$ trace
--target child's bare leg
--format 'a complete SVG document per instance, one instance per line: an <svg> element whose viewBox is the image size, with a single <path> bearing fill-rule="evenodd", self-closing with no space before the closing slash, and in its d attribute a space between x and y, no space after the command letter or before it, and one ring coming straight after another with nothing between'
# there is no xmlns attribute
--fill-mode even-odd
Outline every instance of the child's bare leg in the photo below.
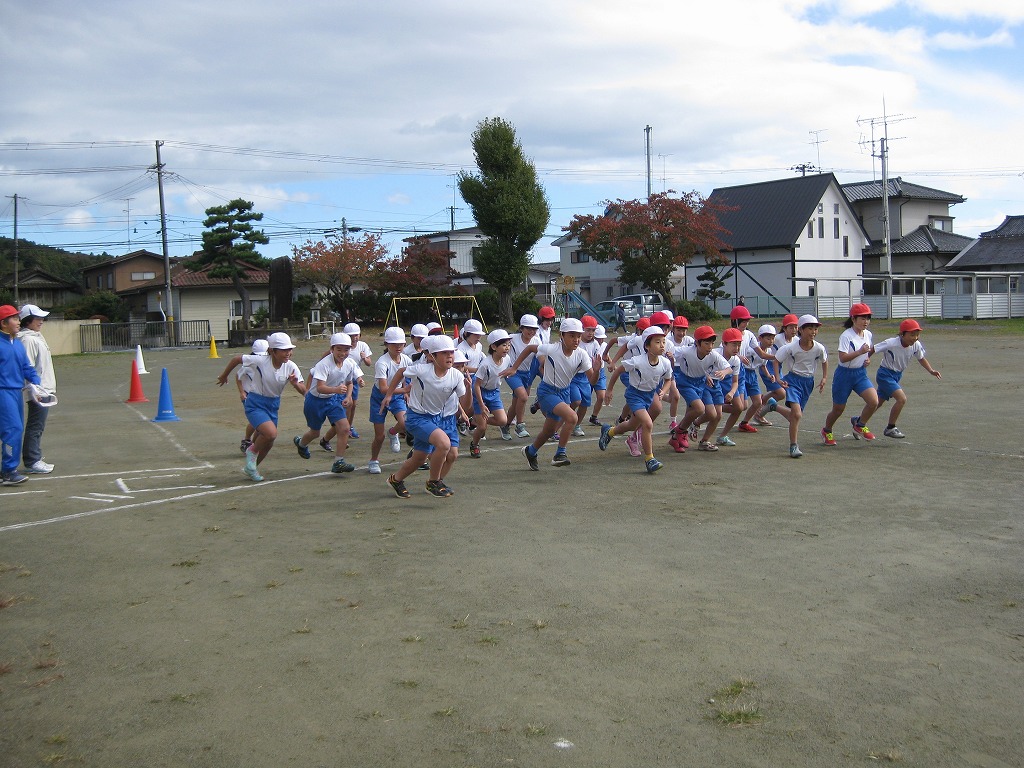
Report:
<svg viewBox="0 0 1024 768"><path fill-rule="evenodd" d="M860 423L866 425L868 421L879 407L879 402L877 392L874 388L870 388L861 392L861 396L864 400L865 404L860 416Z"/></svg>
<svg viewBox="0 0 1024 768"><path fill-rule="evenodd" d="M443 480L451 470L458 457L458 447L452 446L447 453L441 468L440 479Z"/></svg>
<svg viewBox="0 0 1024 768"><path fill-rule="evenodd" d="M252 447L257 455L257 464L261 463L271 449L277 437L277 428L272 421L268 421L259 425L255 432Z"/></svg>
<svg viewBox="0 0 1024 768"><path fill-rule="evenodd" d="M385 439L385 425L382 423L374 423L374 437L371 446L371 461L379 460L379 455Z"/></svg>
<svg viewBox="0 0 1024 768"><path fill-rule="evenodd" d="M733 403L722 410L728 410L730 414L722 430L721 435L725 437L738 421L740 415L744 412L745 401L742 397L734 398Z"/></svg>
<svg viewBox="0 0 1024 768"><path fill-rule="evenodd" d="M826 431L831 432L834 425L842 415L846 407L846 403L833 403L832 409L830 411L825 420L825 427Z"/></svg>
<svg viewBox="0 0 1024 768"><path fill-rule="evenodd" d="M440 480L443 467L448 458L448 453L452 448L450 439L443 429L438 428L433 431L430 436L430 443L434 447L434 451L429 455L430 476L429 480Z"/></svg>
<svg viewBox="0 0 1024 768"><path fill-rule="evenodd" d="M428 452L414 448L410 456L394 474L395 479L400 481L403 480L417 470L424 462Z"/></svg>
<svg viewBox="0 0 1024 768"><path fill-rule="evenodd" d="M903 390L899 389L894 392L892 396L894 401L893 405L890 411L888 422L890 424L895 425L903 409L907 403L907 398Z"/></svg>

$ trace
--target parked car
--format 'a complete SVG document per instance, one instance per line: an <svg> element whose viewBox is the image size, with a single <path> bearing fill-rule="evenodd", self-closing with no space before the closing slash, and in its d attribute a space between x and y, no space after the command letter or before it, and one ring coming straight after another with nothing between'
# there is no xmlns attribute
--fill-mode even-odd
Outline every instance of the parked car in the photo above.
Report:
<svg viewBox="0 0 1024 768"><path fill-rule="evenodd" d="M648 317L656 311L670 308L662 299L658 293L651 293L633 294L621 296L610 300L615 302L622 301L631 301L636 305L637 309L641 316Z"/></svg>
<svg viewBox="0 0 1024 768"><path fill-rule="evenodd" d="M615 323L615 309L620 300L616 299L599 302L594 306L597 311L601 313L604 325L608 328L614 327ZM623 300L625 312L625 316L627 324L635 324L640 317L640 314L635 303L630 300Z"/></svg>

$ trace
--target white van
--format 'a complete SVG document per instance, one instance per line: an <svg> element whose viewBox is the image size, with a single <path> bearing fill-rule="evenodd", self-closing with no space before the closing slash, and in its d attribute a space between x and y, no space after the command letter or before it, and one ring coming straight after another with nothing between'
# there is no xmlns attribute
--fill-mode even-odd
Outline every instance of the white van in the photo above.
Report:
<svg viewBox="0 0 1024 768"><path fill-rule="evenodd" d="M648 293L625 295L617 297L611 300L616 302L623 301L632 301L636 306L641 316L645 317L649 317L653 312L665 309L667 306L658 293Z"/></svg>

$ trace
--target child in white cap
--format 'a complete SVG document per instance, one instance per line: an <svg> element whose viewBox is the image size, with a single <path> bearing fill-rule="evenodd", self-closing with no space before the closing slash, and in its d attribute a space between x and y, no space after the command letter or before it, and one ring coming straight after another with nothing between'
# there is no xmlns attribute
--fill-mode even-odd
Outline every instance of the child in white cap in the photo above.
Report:
<svg viewBox="0 0 1024 768"><path fill-rule="evenodd" d="M475 378L476 372L486 355L481 342L484 332L483 326L479 320L472 318L466 321L460 332L461 340L456 348L456 352L461 352L466 358L466 369L470 377L470 385L461 403L465 414L473 413L473 388L472 383ZM468 435L470 424L459 422L459 429L461 435Z"/></svg>
<svg viewBox="0 0 1024 768"><path fill-rule="evenodd" d="M565 318L560 328L558 342L541 345L536 348L536 356L543 359L541 370L541 382L538 388L538 400L545 419L541 429L531 445L524 446L522 451L528 462L531 470L539 471L538 450L558 431L558 445L551 463L555 466L566 466L570 464L566 448L577 421L576 413L571 404L571 386L573 378L579 373L586 373L591 383L596 382L599 366L580 346L583 333L581 321L575 318ZM532 346L524 349L509 367L518 369L521 364L535 353Z"/></svg>
<svg viewBox="0 0 1024 768"><path fill-rule="evenodd" d="M21 330L17 336L24 346L29 362L36 370L40 378L42 389L49 395L56 396L56 383L51 352L41 330L44 320L50 313L33 304L25 304L20 311ZM41 441L49 410L49 406L41 405L26 391L27 414L22 449L22 458L27 474L47 474L53 471L54 467L45 461L42 454Z"/></svg>
<svg viewBox="0 0 1024 768"><path fill-rule="evenodd" d="M426 483L426 491L436 497L450 497L454 492L444 481L458 457L459 435L456 424L459 408L458 399L466 390L466 376L453 368L455 351L453 340L445 334L426 338L422 345L428 354L425 361L396 371L382 400L382 408L386 408L393 395L406 378L410 379L405 427L415 439L412 454L395 473L388 477L388 483L400 498L409 498L410 494L403 480L416 471L429 455L429 478Z"/></svg>
<svg viewBox="0 0 1024 768"><path fill-rule="evenodd" d="M816 339L821 324L815 316L807 314L800 317L798 323L798 335L795 339L778 350L774 356L780 371L782 364L789 364L789 369L780 383L785 391L785 404L779 404L775 397L770 397L757 413L762 416L771 411L779 412L789 422L790 456L797 459L803 455L798 443L799 422L814 387L814 375L816 366L821 365L822 378L818 386L819 393L823 391L828 373L827 350Z"/></svg>
<svg viewBox="0 0 1024 768"><path fill-rule="evenodd" d="M406 433L405 420L407 405L405 395L407 388L403 387L395 391L386 409L382 409L384 394L389 382L398 370L412 365L411 359L402 351L405 347L405 334L401 327L394 326L386 329L384 336L387 353L379 358L375 364L374 383L371 393L369 419L374 427L374 433L368 470L370 474L381 474L379 455L385 439L386 430L390 438L390 449L396 453L400 452L401 446L399 435ZM396 421L395 426L385 430L387 412L391 413Z"/></svg>
<svg viewBox="0 0 1024 768"><path fill-rule="evenodd" d="M418 323L413 325L410 331L411 340L403 350L403 354L409 357L412 362L418 362L423 354L421 347L422 341L430 334L425 324Z"/></svg>
<svg viewBox="0 0 1024 768"><path fill-rule="evenodd" d="M252 369L245 364L239 366L235 381L243 407L248 390L248 385L252 378ZM257 339L252 343L251 352L253 356L264 356L268 354L268 342L264 339ZM244 436L240 443L240 449L244 454L251 444L254 431L254 427L246 421Z"/></svg>
<svg viewBox="0 0 1024 768"><path fill-rule="evenodd" d="M352 344L351 339L345 332L332 334L330 341L331 355L320 360L310 371L310 384L305 396L303 410L308 429L301 437L294 437L293 441L300 457L308 460L311 456L308 446L312 441L319 439L321 428L325 420L336 432L335 459L331 471L335 473L346 473L354 470L354 466L343 458L348 444L348 425L346 409L352 389L360 382L361 373L358 365L350 355Z"/></svg>
<svg viewBox="0 0 1024 768"><path fill-rule="evenodd" d="M264 479L257 468L273 446L278 434L278 418L281 394L289 384L301 395L305 395L306 389L300 369L291 359L294 347L287 333L279 332L268 336L269 354L265 356L237 355L230 359L227 366L217 380L218 386L223 386L232 370L245 363L253 368L252 377L244 404L246 417L255 430L253 443L246 451L246 463L243 471L253 482L260 482Z"/></svg>
<svg viewBox="0 0 1024 768"><path fill-rule="evenodd" d="M510 347L510 335L503 329L496 329L487 336L488 354L480 364L473 380L473 389L474 395L473 406L476 428L472 435L470 447L471 458L481 458L479 443L485 438L488 425L503 427L507 424L507 416L501 399L500 382L501 378L512 373L508 351Z"/></svg>
<svg viewBox="0 0 1024 768"><path fill-rule="evenodd" d="M524 314L519 321L520 331L511 336L510 354L515 361L522 358L522 362L515 365L515 371L505 379L513 394L513 399L510 409L510 425L500 428L503 440L511 440L511 422L516 422L515 432L517 437L526 438L530 436L524 421L526 405L534 377L532 366L536 350L539 345L539 323L537 317L531 314Z"/></svg>

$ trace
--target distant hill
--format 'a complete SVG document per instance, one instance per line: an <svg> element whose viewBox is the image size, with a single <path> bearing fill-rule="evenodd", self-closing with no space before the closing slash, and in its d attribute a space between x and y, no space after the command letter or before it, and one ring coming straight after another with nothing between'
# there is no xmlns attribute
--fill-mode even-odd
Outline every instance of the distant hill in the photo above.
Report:
<svg viewBox="0 0 1024 768"><path fill-rule="evenodd" d="M99 256L68 251L50 246L38 244L19 238L18 242L19 272L31 268L38 268L60 278L80 284L82 268L111 258L106 253ZM14 239L0 236L0 282L6 284L12 281L14 269Z"/></svg>

